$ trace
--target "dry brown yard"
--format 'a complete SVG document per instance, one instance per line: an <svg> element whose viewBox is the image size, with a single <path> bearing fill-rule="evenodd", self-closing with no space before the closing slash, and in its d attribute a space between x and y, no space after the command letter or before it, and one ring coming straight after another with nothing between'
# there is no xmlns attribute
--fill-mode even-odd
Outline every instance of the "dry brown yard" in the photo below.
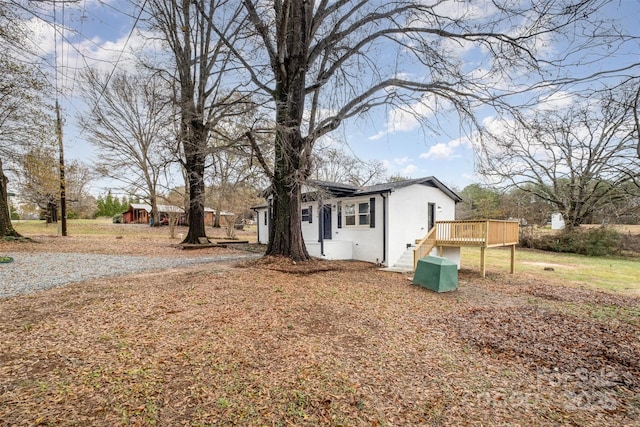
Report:
<svg viewBox="0 0 640 427"><path fill-rule="evenodd" d="M412 285L405 275L380 271L368 264L355 262L319 262L293 265L283 260L263 259L239 265L209 264L89 281L28 295L0 300L0 425L159 426L268 425L529 425L640 425L640 298L564 287L531 275L492 274L485 281L474 271L461 271L459 291L440 295ZM186 252L170 247L169 240L83 236L70 238L38 237L39 243L0 243L0 251L131 253L164 256L185 256ZM235 249L212 248L197 253L229 254Z"/></svg>

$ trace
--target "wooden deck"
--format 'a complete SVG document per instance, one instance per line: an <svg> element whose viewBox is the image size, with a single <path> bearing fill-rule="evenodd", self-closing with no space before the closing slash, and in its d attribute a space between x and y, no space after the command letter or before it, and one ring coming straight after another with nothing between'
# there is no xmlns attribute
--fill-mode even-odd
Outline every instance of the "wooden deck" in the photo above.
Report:
<svg viewBox="0 0 640 427"><path fill-rule="evenodd" d="M424 238L416 242L417 246L414 250L414 270L417 265L419 259L428 255L434 247L438 247L442 253L442 247L461 247L466 246L477 247L481 248L481 274L484 278L486 272L485 265L486 258L485 249L493 247L511 246L511 274L515 272L515 247L519 241L519 223L515 221L485 220L478 220L474 221L436 221L435 225Z"/></svg>

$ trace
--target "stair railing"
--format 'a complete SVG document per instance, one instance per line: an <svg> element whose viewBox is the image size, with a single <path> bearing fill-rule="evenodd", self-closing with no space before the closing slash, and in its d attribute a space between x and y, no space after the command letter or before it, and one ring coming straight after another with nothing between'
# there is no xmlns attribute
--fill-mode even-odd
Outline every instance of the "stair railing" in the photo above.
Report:
<svg viewBox="0 0 640 427"><path fill-rule="evenodd" d="M427 234L422 240L418 241L414 249L413 256L413 262L414 270L417 266L418 260L428 255L436 244L436 232L437 228L435 225Z"/></svg>

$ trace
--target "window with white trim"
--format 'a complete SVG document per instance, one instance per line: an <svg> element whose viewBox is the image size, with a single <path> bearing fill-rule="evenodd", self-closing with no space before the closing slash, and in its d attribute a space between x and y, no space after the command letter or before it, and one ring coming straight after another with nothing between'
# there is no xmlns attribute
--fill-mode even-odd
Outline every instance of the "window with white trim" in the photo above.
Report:
<svg viewBox="0 0 640 427"><path fill-rule="evenodd" d="M370 206L369 202L356 202L354 203L344 203L343 207L344 217L344 223L346 227L370 227Z"/></svg>
<svg viewBox="0 0 640 427"><path fill-rule="evenodd" d="M301 221L304 222L312 223L312 208L310 205L308 208L304 208L302 209L301 218L302 216Z"/></svg>

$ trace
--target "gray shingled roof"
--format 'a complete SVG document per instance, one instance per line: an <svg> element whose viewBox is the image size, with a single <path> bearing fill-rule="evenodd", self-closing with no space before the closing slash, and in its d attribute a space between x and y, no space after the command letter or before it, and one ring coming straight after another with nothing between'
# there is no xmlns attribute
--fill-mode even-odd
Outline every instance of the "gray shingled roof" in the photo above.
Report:
<svg viewBox="0 0 640 427"><path fill-rule="evenodd" d="M415 184L425 185L439 189L456 202L462 201L461 197L446 186L435 177L426 177L385 183L359 188L351 185L339 183L334 183L322 181L310 181L310 184L318 187L338 197L368 195L389 192Z"/></svg>
<svg viewBox="0 0 640 427"><path fill-rule="evenodd" d="M335 197L345 197L369 195L391 192L397 189L403 188L414 184L425 185L439 189L456 202L462 201L462 198L450 189L436 178L432 176L426 177L385 183L369 186L359 187L348 184L331 182L316 180L309 180L305 185L308 187L315 188L330 194ZM271 192L271 186L260 193L265 199ZM252 210L266 207L266 205L252 206Z"/></svg>

